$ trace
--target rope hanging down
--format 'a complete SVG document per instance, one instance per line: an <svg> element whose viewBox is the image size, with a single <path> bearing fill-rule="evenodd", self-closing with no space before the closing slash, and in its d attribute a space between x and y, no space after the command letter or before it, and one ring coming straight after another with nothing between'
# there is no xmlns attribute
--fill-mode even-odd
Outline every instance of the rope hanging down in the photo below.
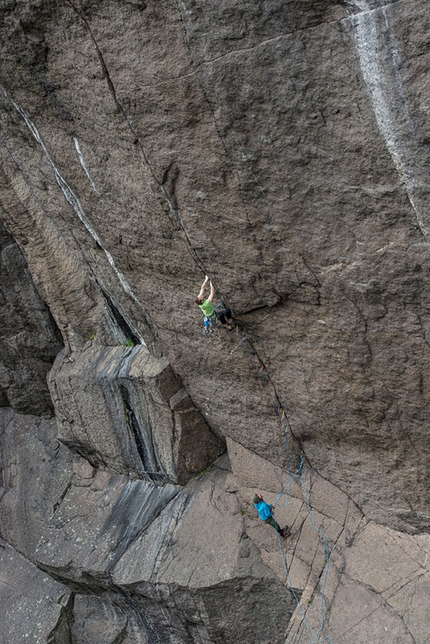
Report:
<svg viewBox="0 0 430 644"><path fill-rule="evenodd" d="M280 419L285 434L287 458L287 485L279 494L273 505L277 505L285 493L287 498L281 507L285 507L289 502L291 494L291 482L300 475L301 485L305 502L312 524L324 543L325 563L322 578L320 608L321 624L314 638L304 611L293 587L285 555L283 551L279 533L277 536L279 548L281 555L288 585L296 602L312 644L320 644L326 641L333 644L332 639L328 636L321 638L320 635L325 625L324 600L330 561L330 551L328 541L325 535L315 522L306 485L304 473L304 458L301 454L299 468L291 475L291 457L289 445L289 432L293 433L288 417L278 397L275 387L271 381L264 364L257 355L255 350L243 331L241 331L238 325L234 324L239 341L250 361L256 370L269 397Z"/></svg>

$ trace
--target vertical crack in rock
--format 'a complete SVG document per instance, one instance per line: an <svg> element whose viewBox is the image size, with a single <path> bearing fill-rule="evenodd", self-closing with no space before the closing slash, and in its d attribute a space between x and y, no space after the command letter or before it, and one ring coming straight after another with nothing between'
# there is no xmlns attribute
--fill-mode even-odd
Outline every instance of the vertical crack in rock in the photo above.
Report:
<svg viewBox="0 0 430 644"><path fill-rule="evenodd" d="M96 50L102 69L102 70L110 91L120 113L122 114L140 149L145 162L148 167L152 177L159 189L168 207L169 212L173 215L176 224L182 233L185 240L188 252L199 269L205 274L208 273L196 250L193 246L180 214L179 208L175 207L163 183L158 179L139 136L118 95L110 75L102 53L99 47L96 39L86 18L70 0L66 0L85 25L89 33Z"/></svg>
<svg viewBox="0 0 430 644"><path fill-rule="evenodd" d="M288 472L290 472L291 462L291 449L288 443L289 433L296 444L296 448L304 454L303 448L299 440L294 434L289 420L274 383L263 361L260 357L254 345L244 333L238 330L238 334L239 340L247 356L257 372L260 378L268 396L280 420L280 423L285 434L287 444L286 448L288 463Z"/></svg>
<svg viewBox="0 0 430 644"><path fill-rule="evenodd" d="M404 91L399 69L402 63L388 20L385 5L372 11L372 4L358 0L354 3L361 9L369 9L348 19L353 27L356 46L363 78L369 92L377 124L395 166L404 184L419 227L424 237L428 239L428 206L426 198L428 161L418 141L417 128L411 117L408 101Z"/></svg>
<svg viewBox="0 0 430 644"><path fill-rule="evenodd" d="M124 406L126 423L134 438L135 444L144 469L144 472L152 481L161 483L167 481L167 477L162 468L156 453L156 449L154 444L152 428L150 422L149 415L147 420L148 424L147 431L143 431L140 426L138 418L132 407L129 392L127 388L124 384L119 384L119 389Z"/></svg>

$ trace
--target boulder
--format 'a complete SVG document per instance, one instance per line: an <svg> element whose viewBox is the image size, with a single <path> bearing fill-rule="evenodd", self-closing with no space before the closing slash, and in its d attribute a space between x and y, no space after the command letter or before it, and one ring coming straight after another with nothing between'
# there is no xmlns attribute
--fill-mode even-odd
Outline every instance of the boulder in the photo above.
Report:
<svg viewBox="0 0 430 644"><path fill-rule="evenodd" d="M96 465L104 465L114 472L129 474L161 483L168 480L182 484L211 464L225 449L223 441L213 434L204 418L194 405L165 358L155 358L144 345L112 347L101 347L90 342L81 352L60 354L50 375L49 381L59 424L59 439Z"/></svg>

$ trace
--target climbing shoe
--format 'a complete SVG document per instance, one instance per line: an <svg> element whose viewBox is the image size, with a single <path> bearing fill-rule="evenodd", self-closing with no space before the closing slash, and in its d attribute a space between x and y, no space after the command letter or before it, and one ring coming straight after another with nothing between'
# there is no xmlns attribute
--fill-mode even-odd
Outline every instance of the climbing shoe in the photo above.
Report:
<svg viewBox="0 0 430 644"><path fill-rule="evenodd" d="M290 537L290 530L288 526L285 526L280 532L281 536L286 539L289 535Z"/></svg>

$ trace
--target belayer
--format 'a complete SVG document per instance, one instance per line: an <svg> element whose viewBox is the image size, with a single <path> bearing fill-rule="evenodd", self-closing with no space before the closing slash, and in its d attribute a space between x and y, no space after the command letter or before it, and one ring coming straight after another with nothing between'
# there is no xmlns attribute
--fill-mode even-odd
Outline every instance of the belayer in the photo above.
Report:
<svg viewBox="0 0 430 644"><path fill-rule="evenodd" d="M256 493L254 497L253 503L257 510L261 519L266 523L273 527L280 535L282 537L286 539L290 533L288 526L281 528L273 516L274 506L266 503L263 498L261 494Z"/></svg>
<svg viewBox="0 0 430 644"><path fill-rule="evenodd" d="M204 326L205 324L205 332L208 333L216 327L217 321L218 319L225 328L232 329L233 322L230 309L224 308L218 313L216 313L213 303L215 296L215 290L213 285L207 276L206 276L199 293L195 301L205 316ZM204 292L209 281L210 293L208 298L205 299Z"/></svg>

